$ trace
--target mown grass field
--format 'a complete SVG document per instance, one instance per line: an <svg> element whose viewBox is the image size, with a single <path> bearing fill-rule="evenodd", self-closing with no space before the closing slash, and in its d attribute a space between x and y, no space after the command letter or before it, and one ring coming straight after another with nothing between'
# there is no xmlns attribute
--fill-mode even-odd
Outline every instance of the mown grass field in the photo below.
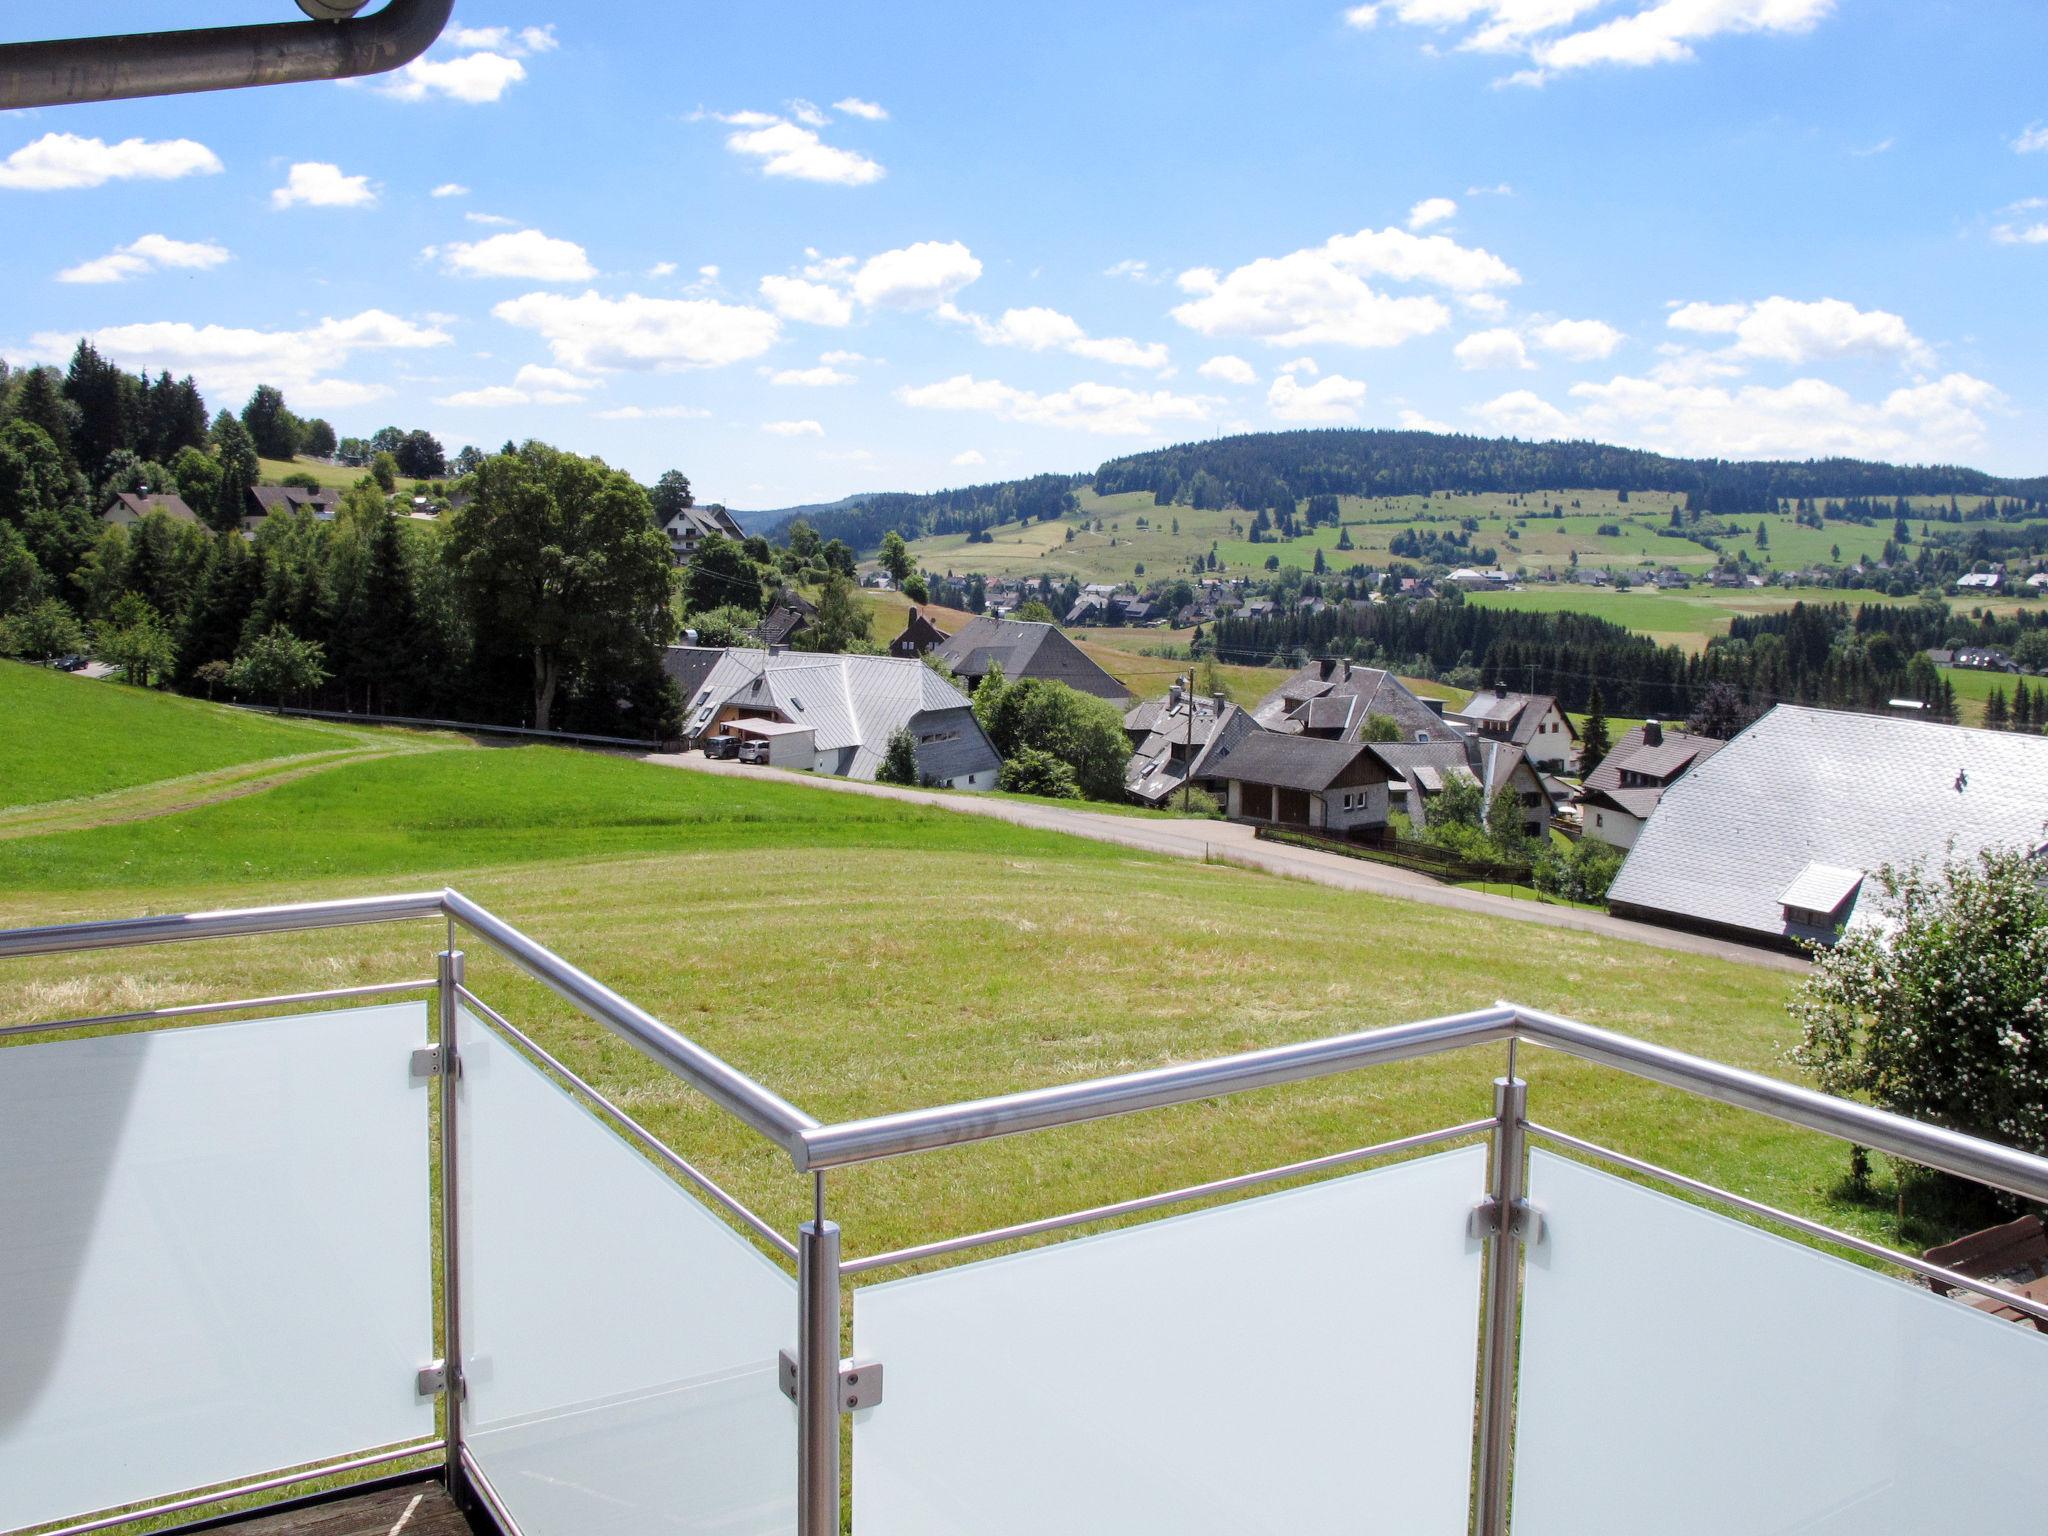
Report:
<svg viewBox="0 0 2048 1536"><path fill-rule="evenodd" d="M0 843L0 925L12 926L454 885L827 1121L1138 1068L1473 1007L1507 996L1782 1076L1793 1032L1784 1008L1795 980L1775 971L1163 858L946 812L544 747L483 748L437 738L400 757L369 757L215 805ZM1483 1115L1502 1052L1487 1050L835 1175L832 1203L854 1253L1240 1171ZM0 963L0 1022L426 975L441 932L421 924ZM1561 1059L1522 1053L1542 1118L1789 1207L1883 1234L1891 1216L1838 1197L1843 1151L1818 1139ZM473 986L689 1156L701 1159L785 1228L801 1218L806 1192L784 1157L504 963L473 952Z"/></svg>

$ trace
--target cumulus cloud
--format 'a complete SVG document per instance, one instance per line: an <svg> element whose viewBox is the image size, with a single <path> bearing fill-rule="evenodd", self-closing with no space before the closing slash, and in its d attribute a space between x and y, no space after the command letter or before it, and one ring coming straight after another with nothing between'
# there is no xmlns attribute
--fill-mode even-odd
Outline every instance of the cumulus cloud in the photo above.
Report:
<svg viewBox="0 0 2048 1536"><path fill-rule="evenodd" d="M520 368L511 386L493 386L461 392L440 398L436 403L448 406L482 408L505 406L579 404L591 389L598 387L600 381L583 377L567 370L529 364Z"/></svg>
<svg viewBox="0 0 2048 1536"><path fill-rule="evenodd" d="M283 209L295 206L330 207L366 207L375 205L377 196L366 175L344 174L337 165L327 162L300 162L290 167L285 184L272 190L271 201L273 208Z"/></svg>
<svg viewBox="0 0 2048 1536"><path fill-rule="evenodd" d="M1254 384L1257 379L1256 370L1245 360L1232 354L1222 354L1205 361L1196 371L1200 376L1221 382L1242 385Z"/></svg>
<svg viewBox="0 0 2048 1536"><path fill-rule="evenodd" d="M1353 5L1345 9L1341 16L1346 27L1356 30L1369 30L1377 26L1382 8L1381 3L1364 3Z"/></svg>
<svg viewBox="0 0 2048 1536"><path fill-rule="evenodd" d="M865 261L851 277L852 294L866 307L908 310L931 309L948 302L982 275L982 263L960 242L926 241L878 254Z"/></svg>
<svg viewBox="0 0 2048 1536"><path fill-rule="evenodd" d="M446 59L418 58L394 74L379 88L383 94L402 101L421 101L433 95L468 104L481 104L499 101L510 87L526 78L526 68L516 57L487 50Z"/></svg>
<svg viewBox="0 0 2048 1536"><path fill-rule="evenodd" d="M1561 319L1533 326L1531 337L1540 349L1580 362L1604 359L1610 356L1626 338L1622 332L1602 321Z"/></svg>
<svg viewBox="0 0 2048 1536"><path fill-rule="evenodd" d="M1932 362L1933 352L1898 315L1882 310L1865 311L1837 298L1804 302L1776 296L1756 303L1719 304L1690 303L1677 306L1666 319L1671 329L1697 334L1730 336L1729 357L1771 361L1797 366L1818 359L1860 355L1892 358L1921 367Z"/></svg>
<svg viewBox="0 0 2048 1536"><path fill-rule="evenodd" d="M231 253L223 246L209 242L183 242L158 234L146 234L108 254L57 273L57 281L74 284L115 284L160 269L208 270L229 261Z"/></svg>
<svg viewBox="0 0 2048 1536"><path fill-rule="evenodd" d="M1268 407L1278 420L1293 422L1336 422L1357 420L1357 408L1367 394L1367 384L1333 373L1305 386L1295 374L1287 373L1275 378L1268 391Z"/></svg>
<svg viewBox="0 0 2048 1536"><path fill-rule="evenodd" d="M809 436L820 437L825 435L823 425L816 420L805 419L801 420L780 420L761 423L761 430L772 435L787 437Z"/></svg>
<svg viewBox="0 0 2048 1536"><path fill-rule="evenodd" d="M851 96L833 102L833 110L869 121L885 121L890 115L885 108L874 102Z"/></svg>
<svg viewBox="0 0 2048 1536"><path fill-rule="evenodd" d="M721 367L760 356L775 344L781 333L776 315L757 308L705 299L660 299L631 293L615 299L590 290L580 295L534 292L497 304L491 313L505 323L538 333L548 344L556 363L571 369L677 370Z"/></svg>
<svg viewBox="0 0 2048 1536"><path fill-rule="evenodd" d="M470 210L464 213L463 217L466 222L485 227L517 227L518 221L506 216L486 212Z"/></svg>
<svg viewBox="0 0 2048 1536"><path fill-rule="evenodd" d="M726 137L726 146L732 153L755 161L766 176L851 186L867 185L884 177L885 168L871 157L825 143L816 129L828 120L806 103L810 125L775 114L749 111L714 116L734 130Z"/></svg>
<svg viewBox="0 0 2048 1536"><path fill-rule="evenodd" d="M265 381L285 388L295 404L331 406L358 403L388 393L382 388L329 377L359 353L425 350L449 344L453 338L437 326L418 324L375 308L344 318L326 318L299 330L274 330L181 322L148 322L103 328L88 335L97 351L125 366L192 374L203 389L228 395L240 394ZM73 331L35 334L31 344L36 355L55 361L69 356L78 338Z"/></svg>
<svg viewBox="0 0 2048 1536"><path fill-rule="evenodd" d="M1114 278L1121 278L1141 284L1150 285L1160 280L1146 260L1126 258L1104 270L1103 275Z"/></svg>
<svg viewBox="0 0 2048 1536"><path fill-rule="evenodd" d="M2015 152L2024 154L2048 152L2048 123L2037 123L2030 125L2017 136L2012 145Z"/></svg>
<svg viewBox="0 0 2048 1536"><path fill-rule="evenodd" d="M582 245L530 229L492 236L476 242L458 242L426 249L430 259L437 254L445 271L455 276L515 278L546 282L572 282L589 280L596 273Z"/></svg>
<svg viewBox="0 0 2048 1536"><path fill-rule="evenodd" d="M856 376L826 364L803 369L762 370L774 386L819 388L851 384L857 382Z"/></svg>
<svg viewBox="0 0 2048 1536"><path fill-rule="evenodd" d="M0 189L35 191L63 190L98 187L112 181L141 180L172 180L194 175L221 173L223 164L209 147L189 139L158 141L130 138L110 145L99 139L52 131L0 159Z"/></svg>
<svg viewBox="0 0 2048 1536"><path fill-rule="evenodd" d="M1431 418L1419 411L1410 408L1399 410L1396 424L1404 430L1437 433L1452 433L1455 429L1448 424Z"/></svg>
<svg viewBox="0 0 2048 1536"><path fill-rule="evenodd" d="M1411 231L1419 231L1452 218L1457 214L1458 204L1448 197L1433 197L1417 202L1410 210L1407 221L1407 228Z"/></svg>
<svg viewBox="0 0 2048 1536"><path fill-rule="evenodd" d="M854 304L844 292L830 285L788 276L772 275L761 278L758 287L761 295L777 313L787 319L829 327L843 327L852 321Z"/></svg>
<svg viewBox="0 0 2048 1536"><path fill-rule="evenodd" d="M1897 460L1952 460L1957 450L1978 446L1985 436L1984 412L2001 407L2004 397L1989 383L1960 372L1900 387L1875 400L1859 399L1832 382L1807 376L1781 386L1677 383L1653 377L1619 376L1603 383L1580 383L1569 391L1574 408L1567 412L1529 391L1516 391L1473 408L1491 430L1536 437L1592 437L1674 454L1745 458L1838 455Z"/></svg>
<svg viewBox="0 0 2048 1536"><path fill-rule="evenodd" d="M1516 331L1506 328L1494 328L1470 334L1460 340L1453 349L1453 354L1460 367L1468 370L1527 369L1533 367L1522 338Z"/></svg>
<svg viewBox="0 0 2048 1536"><path fill-rule="evenodd" d="M986 461L985 456L977 449L967 449L953 456L950 462L954 467L970 467L983 465Z"/></svg>
<svg viewBox="0 0 2048 1536"><path fill-rule="evenodd" d="M603 420L700 419L707 418L712 414L708 409L678 404L651 407L635 405L611 408L592 413L595 418Z"/></svg>
<svg viewBox="0 0 2048 1536"><path fill-rule="evenodd" d="M1048 395L1016 388L997 380L980 380L968 373L935 383L900 389L897 396L906 404L923 409L976 412L1016 422L1077 430L1099 435L1148 437L1157 435L1165 424L1207 422L1217 402L1204 397L1179 395L1168 391L1144 391L1088 381Z"/></svg>
<svg viewBox="0 0 2048 1536"><path fill-rule="evenodd" d="M2048 244L2048 220L2029 224L2002 224L1992 229L1992 237L1997 243L2017 245L2037 245Z"/></svg>
<svg viewBox="0 0 2048 1536"><path fill-rule="evenodd" d="M1461 33L1456 45L1460 50L1521 55L1528 66L1509 76L1506 83L1539 85L1557 75L1600 65L1638 67L1693 60L1696 45L1726 34L1802 34L1833 14L1836 0L1629 0L1628 13L1596 21L1591 14L1609 7L1613 0L1386 0L1374 7L1358 7L1410 24Z"/></svg>
<svg viewBox="0 0 2048 1536"><path fill-rule="evenodd" d="M1448 237L1389 228L1333 237L1322 245L1283 256L1260 258L1223 275L1212 268L1194 268L1179 274L1178 286L1196 297L1172 310L1173 317L1186 327L1208 336L1241 335L1288 347L1329 343L1365 348L1389 347L1442 329L1451 321L1448 307L1433 295L1391 295L1373 287L1368 279L1424 284L1471 296L1518 284L1521 276L1502 259L1483 249L1462 246Z"/></svg>
<svg viewBox="0 0 2048 1536"><path fill-rule="evenodd" d="M433 198L440 199L465 197L469 195L470 189L461 183L448 182L436 186L430 194Z"/></svg>
<svg viewBox="0 0 2048 1536"><path fill-rule="evenodd" d="M1045 307L1012 308L993 321L948 305L938 311L942 318L967 325L984 344L1013 347L1035 352L1057 349L1081 357L1113 365L1162 372L1172 367L1168 349L1161 343L1142 343L1127 337L1098 338L1089 336L1080 324L1067 314Z"/></svg>

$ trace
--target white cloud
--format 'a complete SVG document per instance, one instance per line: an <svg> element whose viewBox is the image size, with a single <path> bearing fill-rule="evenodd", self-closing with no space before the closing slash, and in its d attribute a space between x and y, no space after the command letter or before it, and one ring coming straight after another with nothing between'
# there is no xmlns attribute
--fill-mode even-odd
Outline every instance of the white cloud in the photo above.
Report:
<svg viewBox="0 0 2048 1536"><path fill-rule="evenodd" d="M1486 293L1460 295L1458 301L1461 307L1469 312L1486 317L1498 317L1506 314L1509 306L1506 300L1498 295Z"/></svg>
<svg viewBox="0 0 2048 1536"><path fill-rule="evenodd" d="M1302 356L1279 365L1276 370L1277 374L1305 375L1313 377L1321 373L1320 365L1311 357Z"/></svg>
<svg viewBox="0 0 2048 1536"><path fill-rule="evenodd" d="M1530 332L1535 343L1542 350L1581 362L1603 359L1612 355L1625 338L1623 333L1602 321L1562 319L1537 325Z"/></svg>
<svg viewBox="0 0 2048 1536"><path fill-rule="evenodd" d="M536 291L495 305L492 314L506 323L536 332L547 341L556 362L571 369L647 369L670 370L720 367L761 356L775 344L781 332L776 317L765 310L704 299L658 299L631 293L615 300L590 289L580 296Z"/></svg>
<svg viewBox="0 0 2048 1536"><path fill-rule="evenodd" d="M857 383L855 375L822 364L815 367L803 369L763 370L772 385L788 387L829 387Z"/></svg>
<svg viewBox="0 0 2048 1536"><path fill-rule="evenodd" d="M158 141L130 138L111 145L98 138L52 132L10 153L0 164L0 189L42 191L98 187L112 181L178 179L192 175L221 173L223 165L208 147L189 139Z"/></svg>
<svg viewBox="0 0 2048 1536"><path fill-rule="evenodd" d="M380 88L381 93L402 101L419 101L433 95L468 104L492 103L500 100L508 89L528 76L524 65L514 56L494 51L481 51L443 59L420 58L411 62L389 77Z"/></svg>
<svg viewBox="0 0 2048 1536"><path fill-rule="evenodd" d="M442 35L440 42L457 51L491 51L523 55L552 52L559 46L553 25L527 27L516 31L506 26L472 28L458 24L450 27Z"/></svg>
<svg viewBox="0 0 2048 1536"><path fill-rule="evenodd" d="M596 273L582 245L530 229L492 236L473 243L457 242L438 249L444 270L455 276L515 278L546 282L574 282L588 280Z"/></svg>
<svg viewBox="0 0 2048 1536"><path fill-rule="evenodd" d="M197 326L184 322L149 322L108 327L89 334L98 351L127 367L191 373L204 390L234 396L265 382L281 386L296 405L343 405L381 396L385 389L327 377L362 352L425 350L449 344L453 339L438 327L418 324L375 308L344 318L325 318L303 329L270 331L213 324ZM78 338L74 332L40 332L31 339L35 354L55 361L69 356Z"/></svg>
<svg viewBox="0 0 2048 1536"><path fill-rule="evenodd" d="M449 182L435 186L430 195L436 199L456 198L468 196L471 191L468 187L459 183Z"/></svg>
<svg viewBox="0 0 2048 1536"><path fill-rule="evenodd" d="M1111 436L1155 437L1166 423L1205 423L1218 403L1205 397L1177 395L1167 391L1144 391L1096 383L1081 383L1051 394L1041 394L964 374L929 385L902 388L897 395L905 404L923 409L977 412L1012 421Z"/></svg>
<svg viewBox="0 0 2048 1536"><path fill-rule="evenodd" d="M1119 261L1104 271L1103 276L1127 279L1137 283L1149 285L1160 280L1153 272L1148 262L1143 259L1126 259Z"/></svg>
<svg viewBox="0 0 2048 1536"><path fill-rule="evenodd" d="M2048 221L2029 224L2002 224L1992 229L1992 238L2000 244L2034 245L2048 244Z"/></svg>
<svg viewBox="0 0 2048 1536"><path fill-rule="evenodd" d="M482 408L509 406L574 404L582 401L589 390L599 386L600 381L584 377L563 369L529 364L521 366L511 386L491 386L441 397L436 403L448 406Z"/></svg>
<svg viewBox="0 0 2048 1536"><path fill-rule="evenodd" d="M1257 380L1256 370L1245 360L1232 354L1222 354L1209 359L1196 370L1200 376L1221 382L1242 385L1254 384Z"/></svg>
<svg viewBox="0 0 2048 1536"><path fill-rule="evenodd" d="M810 324L832 327L843 327L851 322L853 311L852 301L838 288L800 278L771 275L761 278L758 287L761 295L777 313L785 318Z"/></svg>
<svg viewBox="0 0 2048 1536"><path fill-rule="evenodd" d="M761 430L772 435L787 437L812 436L821 437L825 435L823 425L815 420L806 419L802 420L780 420L761 423Z"/></svg>
<svg viewBox="0 0 2048 1536"><path fill-rule="evenodd" d="M844 366L867 363L873 360L858 352L846 350L834 350L823 353L820 358L820 362L828 366Z"/></svg>
<svg viewBox="0 0 2048 1536"><path fill-rule="evenodd" d="M647 270L647 275L651 278L663 278L674 275L678 269L677 264L672 261L662 261L654 264Z"/></svg>
<svg viewBox="0 0 2048 1536"><path fill-rule="evenodd" d="M606 409L592 413L596 419L632 421L658 419L705 419L712 414L708 409L684 405L674 405L647 407L632 405Z"/></svg>
<svg viewBox="0 0 2048 1536"><path fill-rule="evenodd" d="M1514 190L1511 184L1503 182L1490 185L1471 185L1466 188L1467 197L1490 196L1510 197L1514 195Z"/></svg>
<svg viewBox="0 0 2048 1536"><path fill-rule="evenodd" d="M1533 367L1521 336L1512 329L1496 328L1469 334L1456 344L1452 353L1462 369L1470 370L1525 369Z"/></svg>
<svg viewBox="0 0 2048 1536"><path fill-rule="evenodd" d="M851 276L852 293L865 307L909 310L937 308L981 276L982 264L963 243L927 241L872 256Z"/></svg>
<svg viewBox="0 0 2048 1536"><path fill-rule="evenodd" d="M953 456L950 462L953 467L970 467L983 465L986 461L984 454L977 449L969 449Z"/></svg>
<svg viewBox="0 0 2048 1536"><path fill-rule="evenodd" d="M1932 362L1933 350L1912 332L1901 316L1881 310L1864 311L1843 300L1798 301L1776 296L1753 304L1683 304L1666 317L1669 328L1699 334L1720 334L1734 337L1727 354L1736 358L1772 361L1797 366L1816 359L1862 355L1894 358L1921 367Z"/></svg>
<svg viewBox="0 0 2048 1536"><path fill-rule="evenodd" d="M1606 382L1577 384L1569 391L1576 408L1568 414L1526 390L1475 407L1475 414L1495 429L1527 436L1586 436L1674 454L1742 458L1842 455L1891 460L1947 461L1984 441L1983 412L2001 407L2004 397L1989 383L1965 374L1954 373L1896 389L1877 400L1859 400L1831 382L1808 376L1782 386L1673 383L1654 378L1620 376Z"/></svg>
<svg viewBox="0 0 2048 1536"><path fill-rule="evenodd" d="M487 212L471 210L463 213L464 221L480 226L510 228L518 226L518 221L510 217Z"/></svg>
<svg viewBox="0 0 2048 1536"><path fill-rule="evenodd" d="M1455 200L1445 197L1433 197L1418 202L1411 208L1407 221L1407 228L1412 231L1419 231L1454 217L1459 209Z"/></svg>
<svg viewBox="0 0 2048 1536"><path fill-rule="evenodd" d="M75 284L97 284L116 283L163 268L207 270L229 261L231 253L223 246L208 242L183 242L158 234L146 234L106 255L59 272L57 281Z"/></svg>
<svg viewBox="0 0 2048 1536"><path fill-rule="evenodd" d="M1519 273L1491 252L1459 245L1448 237L1389 228L1333 237L1322 245L1280 257L1259 258L1224 275L1211 268L1194 268L1179 274L1179 287L1197 296L1171 312L1182 325L1208 336L1241 335L1288 347L1331 343L1364 348L1390 347L1443 329L1451 321L1449 309L1434 296L1386 294L1369 285L1368 278L1424 283L1469 296L1520 283Z"/></svg>
<svg viewBox="0 0 2048 1536"><path fill-rule="evenodd" d="M879 121L888 120L889 112L877 103L859 98L849 96L833 103L834 110L870 121Z"/></svg>
<svg viewBox="0 0 2048 1536"><path fill-rule="evenodd" d="M1367 385L1333 373L1305 386L1293 374L1283 374L1274 379L1268 394L1268 407L1278 420L1294 422L1335 422L1357 420L1357 406L1366 397Z"/></svg>
<svg viewBox="0 0 2048 1536"><path fill-rule="evenodd" d="M749 112L728 115L722 120L736 128L726 139L727 148L735 154L754 159L767 176L852 186L869 184L885 176L885 168L869 157L824 143L815 129L769 114Z"/></svg>
<svg viewBox="0 0 2048 1536"><path fill-rule="evenodd" d="M1382 7L1380 3L1362 3L1350 6L1343 13L1343 21L1347 27L1357 30L1369 30L1376 27Z"/></svg>
<svg viewBox="0 0 2048 1536"><path fill-rule="evenodd" d="M1161 343L1142 343L1126 337L1092 338L1073 317L1046 307L1013 308L1004 312L995 322L946 304L938 311L943 318L968 325L984 344L1014 347L1035 352L1057 349L1078 356L1118 366L1164 371L1172 367L1168 349Z"/></svg>
<svg viewBox="0 0 2048 1536"><path fill-rule="evenodd" d="M1448 424L1433 419L1414 409L1402 409L1397 415L1397 425L1404 430L1437 433L1451 433L1456 430Z"/></svg>
<svg viewBox="0 0 2048 1536"><path fill-rule="evenodd" d="M327 162L301 162L291 165L285 185L272 190L271 201L273 208L282 209L300 205L318 207L366 207L375 205L377 196L366 175L344 174L337 165Z"/></svg>
<svg viewBox="0 0 2048 1536"><path fill-rule="evenodd" d="M829 125L831 121L830 116L814 104L805 99L797 98L788 103L789 114L799 122L809 127L819 128Z"/></svg>
<svg viewBox="0 0 2048 1536"><path fill-rule="evenodd" d="M2037 122L2028 126L2012 143L2014 151L2021 154L2048 152L2048 123Z"/></svg>
<svg viewBox="0 0 2048 1536"><path fill-rule="evenodd" d="M1539 85L1558 74L1600 65L1636 67L1693 60L1697 44L1725 34L1802 34L1833 14L1836 0L1628 0L1629 12L1582 26L1592 13L1608 8L1613 0L1387 0L1376 9L1404 22L1444 30L1461 29L1460 50L1520 54L1530 63L1503 83Z"/></svg>

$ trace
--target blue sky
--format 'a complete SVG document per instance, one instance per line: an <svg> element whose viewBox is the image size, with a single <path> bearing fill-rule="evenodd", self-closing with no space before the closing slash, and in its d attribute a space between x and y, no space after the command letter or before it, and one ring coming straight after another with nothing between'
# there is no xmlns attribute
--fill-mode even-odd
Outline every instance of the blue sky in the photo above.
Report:
<svg viewBox="0 0 2048 1536"><path fill-rule="evenodd" d="M1382 4L1039 4L965 11L956 5L615 3L577 8L472 0L422 65L397 78L0 115L0 357L61 360L82 333L129 365L194 372L217 406L266 381L346 434L420 424L454 446L537 436L652 476L680 466L705 495L743 508L1092 467L1108 455L1224 432L1309 425L1424 425L1542 437L1586 435L1678 453L1745 457L1845 453L2047 473L2048 6L2016 0L1385 0ZM160 4L9 5L9 38L154 25ZM193 24L291 18L287 0L206 0L180 9Z"/></svg>

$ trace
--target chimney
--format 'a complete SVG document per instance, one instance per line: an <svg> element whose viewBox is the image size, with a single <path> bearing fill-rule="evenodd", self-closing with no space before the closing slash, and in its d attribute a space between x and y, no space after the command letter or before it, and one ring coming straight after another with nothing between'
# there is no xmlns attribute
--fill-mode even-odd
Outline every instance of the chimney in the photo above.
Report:
<svg viewBox="0 0 2048 1536"><path fill-rule="evenodd" d="M1352 662L1347 658L1343 663L1343 676L1348 681L1352 674Z"/></svg>
<svg viewBox="0 0 2048 1536"><path fill-rule="evenodd" d="M1643 743L1647 746L1655 747L1663 744L1663 731L1661 722L1655 719L1646 720L1643 730Z"/></svg>
<svg viewBox="0 0 2048 1536"><path fill-rule="evenodd" d="M1506 699L1508 692L1505 682L1497 682L1494 686L1494 694L1497 699Z"/></svg>
<svg viewBox="0 0 2048 1536"><path fill-rule="evenodd" d="M1334 657L1324 657L1319 659L1319 675L1321 680L1328 681L1334 674L1337 663Z"/></svg>
<svg viewBox="0 0 2048 1536"><path fill-rule="evenodd" d="M787 648L783 644L771 643L766 648L766 653L770 658L782 656Z"/></svg>
<svg viewBox="0 0 2048 1536"><path fill-rule="evenodd" d="M694 628L689 628L684 631L684 638L686 646L697 647L699 639L699 632Z"/></svg>
<svg viewBox="0 0 2048 1536"><path fill-rule="evenodd" d="M1177 681L1170 687L1168 698L1168 707L1169 711L1178 709L1183 699L1183 688L1181 683Z"/></svg>
<svg viewBox="0 0 2048 1536"><path fill-rule="evenodd" d="M1445 715L1446 703L1442 698L1425 698L1421 700L1425 707L1440 719Z"/></svg>
<svg viewBox="0 0 2048 1536"><path fill-rule="evenodd" d="M1220 690L1212 694L1211 701L1215 718L1220 720L1228 707L1228 695Z"/></svg>

